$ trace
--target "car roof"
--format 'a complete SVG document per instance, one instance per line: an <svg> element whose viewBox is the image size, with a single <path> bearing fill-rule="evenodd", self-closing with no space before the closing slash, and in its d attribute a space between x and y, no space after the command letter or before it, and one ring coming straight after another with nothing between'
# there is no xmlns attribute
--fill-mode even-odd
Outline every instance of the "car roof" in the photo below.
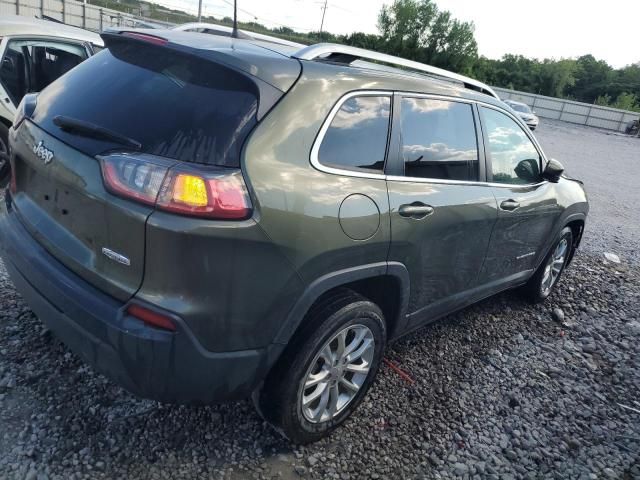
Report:
<svg viewBox="0 0 640 480"><path fill-rule="evenodd" d="M358 60L352 64L318 61L304 61L307 63L312 64L315 68L307 70L306 77L316 79L331 77L344 85L344 93L348 93L358 90L393 91L410 96L418 95L445 97L455 100L474 101L506 109L501 101L490 95L472 89L466 88L460 83L439 77Z"/></svg>
<svg viewBox="0 0 640 480"><path fill-rule="evenodd" d="M312 63L326 70L328 76L341 75L348 70L354 80L361 80L353 82L354 89L365 89L372 77L378 76L389 88L401 91L411 85L411 91L417 92L450 94L458 97L485 102L502 107L502 102L492 96L467 88L461 83L437 76L361 60L357 60L351 63L339 63L324 59L312 60L303 60L296 58L297 47L258 40L184 31L177 29L136 29L112 28L107 31L113 33L133 32L163 38L173 44L199 50L202 56L223 62L257 77L283 91L287 91L299 76L301 64ZM333 67L342 67L337 70Z"/></svg>
<svg viewBox="0 0 640 480"><path fill-rule="evenodd" d="M0 37L7 36L28 35L52 37L87 42L95 45L102 46L103 42L99 35L90 31L56 22L34 18L11 15L2 15L0 18Z"/></svg>

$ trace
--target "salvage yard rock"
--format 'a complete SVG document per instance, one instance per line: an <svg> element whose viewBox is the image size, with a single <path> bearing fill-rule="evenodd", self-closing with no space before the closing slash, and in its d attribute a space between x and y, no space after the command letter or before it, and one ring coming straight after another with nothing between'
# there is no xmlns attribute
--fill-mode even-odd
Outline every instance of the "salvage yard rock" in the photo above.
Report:
<svg viewBox="0 0 640 480"><path fill-rule="evenodd" d="M552 312L553 319L557 322L561 324L564 320L565 316L563 310L560 308L554 308Z"/></svg>
<svg viewBox="0 0 640 480"><path fill-rule="evenodd" d="M3 382L14 386L6 391L0 412L0 478L25 478L29 473L46 471L50 479L80 478L277 478L402 478L467 476L485 478L633 478L640 446L640 415L618 404L636 408L640 389L640 304L640 273L637 268L618 276L587 253L579 253L556 291L545 304L533 306L523 302L516 292L507 292L451 316L392 346L388 355L416 381L412 385L386 366L353 419L327 439L302 448L288 444L256 415L249 401L210 407L173 406L137 399L89 369L62 344L41 337L40 321L31 314L4 315L0 324L0 344L7 350L0 360ZM598 302L608 315L584 315L575 329L567 330L544 313L551 310L557 318L558 302L577 311L585 288L602 291ZM0 301L16 301L20 312L24 306L8 281L0 284Z"/></svg>
<svg viewBox="0 0 640 480"><path fill-rule="evenodd" d="M609 252L605 252L604 255L605 258L610 262L618 264L621 263L619 256L613 253Z"/></svg>
<svg viewBox="0 0 640 480"><path fill-rule="evenodd" d="M410 383L384 364L373 387L351 419L330 437L301 448L288 443L257 416L250 401L206 407L166 405L134 397L89 368L45 329L13 288L0 261L0 378L5 390L0 392L0 479L66 480L71 479L285 479L414 479L449 478L482 479L640 479L640 312L640 229L630 221L618 228L606 209L632 208L622 213L633 219L638 202L631 198L614 205L600 203L588 221L582 248L546 303L530 306L515 292L505 292L440 321L393 345L387 355L415 381ZM602 133L573 126L570 131L587 132L580 141L566 142L566 152L576 152L574 168L567 159L568 172L580 179L579 166L588 160L599 166L603 155L589 155ZM536 136L555 135L547 154L564 160L559 139L565 128L544 120ZM624 257L624 269L604 264L602 252L615 249ZM606 137L621 143L629 165L637 160L638 141L631 148L625 138ZM603 186L589 193L591 201L614 198ZM633 169L616 164L617 171L633 172L620 182L638 182ZM623 187L616 189L635 196L637 189ZM616 161L621 155L607 148L608 157ZM611 243L616 234L622 240Z"/></svg>

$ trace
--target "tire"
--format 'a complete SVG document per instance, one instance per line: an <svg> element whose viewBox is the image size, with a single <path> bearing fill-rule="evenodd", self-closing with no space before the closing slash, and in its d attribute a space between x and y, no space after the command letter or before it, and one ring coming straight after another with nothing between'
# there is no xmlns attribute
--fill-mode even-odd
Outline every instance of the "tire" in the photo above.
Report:
<svg viewBox="0 0 640 480"><path fill-rule="evenodd" d="M293 338L279 361L266 378L263 388L252 397L259 413L292 443L305 444L316 441L329 434L344 422L359 405L374 380L382 360L386 344L386 327L383 314L379 307L357 293L345 289L319 300L305 318L305 327ZM353 353L365 352L362 356L354 358L352 364L339 364L338 368L325 359L339 357L340 343L338 337L344 334L344 353L348 355L350 346ZM304 381L318 381L315 385L304 388ZM351 370L359 367L361 371L357 373ZM305 409L303 400L309 401ZM319 381L320 377L327 381ZM341 380L349 381L350 385Z"/></svg>
<svg viewBox="0 0 640 480"><path fill-rule="evenodd" d="M10 176L9 149L8 137L9 129L4 123L0 121L0 188L4 188L7 184Z"/></svg>
<svg viewBox="0 0 640 480"><path fill-rule="evenodd" d="M569 227L565 227L561 232L543 261L534 274L523 288L523 292L531 303L539 303L544 301L551 293L558 282L571 255L571 251L573 247L573 235L572 231ZM558 257L559 253L562 253L562 258ZM562 250L561 245L565 246L564 250L560 252ZM547 271L551 277L547 277Z"/></svg>

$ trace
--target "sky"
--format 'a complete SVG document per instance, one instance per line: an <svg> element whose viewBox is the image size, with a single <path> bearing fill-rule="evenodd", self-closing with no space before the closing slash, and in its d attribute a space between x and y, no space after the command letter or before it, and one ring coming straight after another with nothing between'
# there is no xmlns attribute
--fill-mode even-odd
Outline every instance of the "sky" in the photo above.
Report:
<svg viewBox="0 0 640 480"><path fill-rule="evenodd" d="M590 53L617 68L640 61L640 0L609 0L605 2L590 0L435 0L440 10L450 10L455 18L474 22L479 53L490 58L498 58L507 53L521 54L530 57L560 59ZM255 19L269 27L287 25L299 31L320 30L324 0L238 0L239 20L243 21ZM341 35L357 31L377 34L377 17L382 5L393 0L328 0L323 29ZM219 17L232 15L232 0L203 0L203 14ZM161 4L193 12L197 10L197 0L155 0Z"/></svg>

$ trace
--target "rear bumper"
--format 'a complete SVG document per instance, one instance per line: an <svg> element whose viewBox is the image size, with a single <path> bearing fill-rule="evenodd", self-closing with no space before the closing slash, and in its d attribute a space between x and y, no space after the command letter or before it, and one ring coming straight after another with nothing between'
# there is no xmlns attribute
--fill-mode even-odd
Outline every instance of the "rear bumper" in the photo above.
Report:
<svg viewBox="0 0 640 480"><path fill-rule="evenodd" d="M35 313L66 345L86 362L115 382L138 396L173 403L211 403L239 399L248 396L259 384L267 372L272 359L278 355L282 346L276 345L270 348L219 353L206 351L182 321L177 318L178 330L174 333L155 329L124 313L126 305L102 293L62 265L37 243L21 224L15 212L2 206L0 210L0 253L16 288Z"/></svg>

